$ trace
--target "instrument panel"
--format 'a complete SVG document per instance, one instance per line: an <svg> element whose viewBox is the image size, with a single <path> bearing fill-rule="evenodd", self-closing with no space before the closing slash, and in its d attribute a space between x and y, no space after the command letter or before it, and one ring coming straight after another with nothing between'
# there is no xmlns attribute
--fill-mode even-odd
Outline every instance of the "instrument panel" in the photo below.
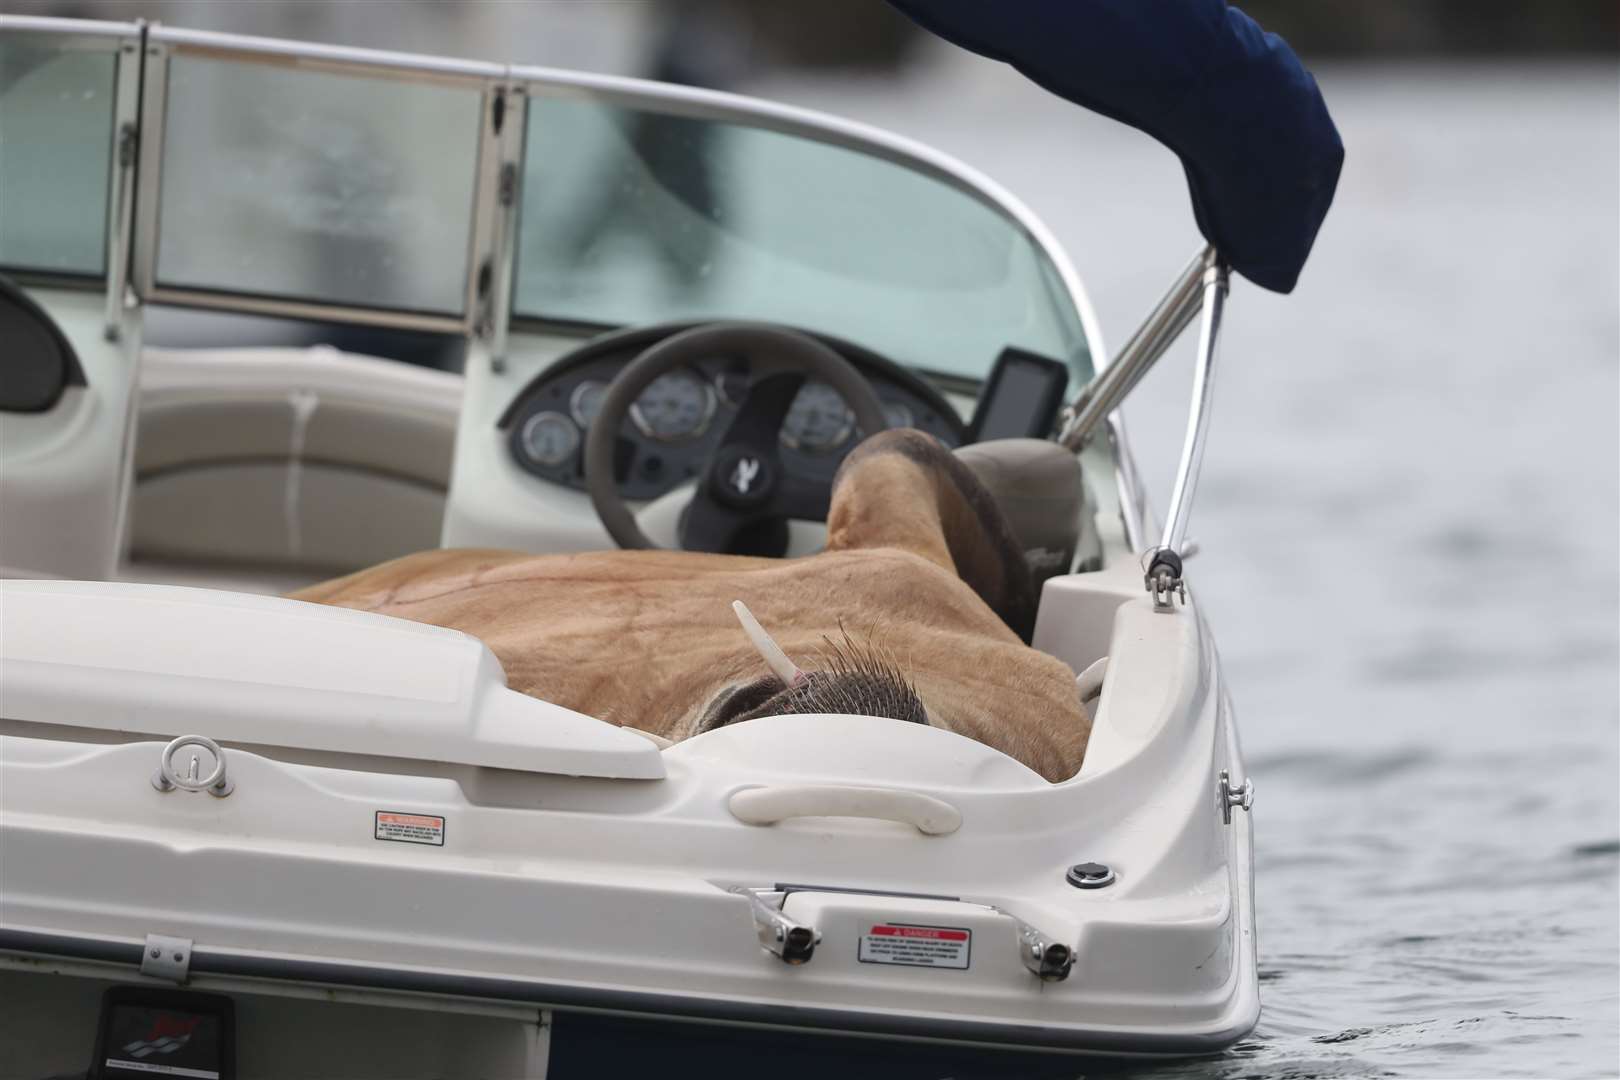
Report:
<svg viewBox="0 0 1620 1080"><path fill-rule="evenodd" d="M749 369L741 358L717 356L661 374L633 403L619 430L615 453L615 478L623 498L649 500L699 476L747 397ZM513 459L530 474L563 486L584 490L583 444L613 377L657 338L634 332L588 346L557 362L527 385L501 420ZM790 474L826 483L828 489L843 457L864 437L842 397L830 385L811 378L800 388L784 420L780 434L782 466ZM908 370L851 347L829 342L869 380L892 426L915 427L935 435L952 448L966 441L966 427L941 394Z"/></svg>

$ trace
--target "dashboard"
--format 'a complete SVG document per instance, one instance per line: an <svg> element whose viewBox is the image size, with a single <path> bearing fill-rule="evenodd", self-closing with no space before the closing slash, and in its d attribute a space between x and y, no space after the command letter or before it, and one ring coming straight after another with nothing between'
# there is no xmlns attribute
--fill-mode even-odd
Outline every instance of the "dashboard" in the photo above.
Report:
<svg viewBox="0 0 1620 1080"><path fill-rule="evenodd" d="M749 377L744 357L717 355L662 374L636 399L620 428L614 453L615 480L622 498L651 500L700 475L746 399ZM499 420L512 457L526 472L557 485L584 491L584 442L612 379L643 350L686 326L665 326L613 334L593 341L558 360L526 385ZM811 378L801 387L784 420L780 434L782 467L788 474L829 487L841 461L863 438L844 399L827 384ZM821 338L866 377L881 402L890 426L915 428L931 433L953 449L967 441L967 428L943 395L908 369L850 344Z"/></svg>

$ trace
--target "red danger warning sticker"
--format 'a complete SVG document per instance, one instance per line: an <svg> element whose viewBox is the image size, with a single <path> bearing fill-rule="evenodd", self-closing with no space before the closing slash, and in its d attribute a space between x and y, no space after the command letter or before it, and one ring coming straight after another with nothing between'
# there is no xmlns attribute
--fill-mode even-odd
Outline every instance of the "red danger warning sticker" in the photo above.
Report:
<svg viewBox="0 0 1620 1080"><path fill-rule="evenodd" d="M964 928L901 924L878 924L872 926L859 940L858 961L867 963L943 968L965 970L970 965L971 931Z"/></svg>
<svg viewBox="0 0 1620 1080"><path fill-rule="evenodd" d="M438 816L385 811L376 811L374 839L440 846L444 845L445 817Z"/></svg>

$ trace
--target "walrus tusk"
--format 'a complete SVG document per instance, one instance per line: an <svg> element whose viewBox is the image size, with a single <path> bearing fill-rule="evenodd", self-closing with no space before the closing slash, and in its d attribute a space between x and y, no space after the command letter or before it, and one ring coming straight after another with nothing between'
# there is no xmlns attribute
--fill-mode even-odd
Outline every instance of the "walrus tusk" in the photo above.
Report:
<svg viewBox="0 0 1620 1080"><path fill-rule="evenodd" d="M787 655L765 630L742 601L734 600L732 607L745 633L771 671L789 687L796 687L805 682L807 677L803 671L789 659Z"/></svg>

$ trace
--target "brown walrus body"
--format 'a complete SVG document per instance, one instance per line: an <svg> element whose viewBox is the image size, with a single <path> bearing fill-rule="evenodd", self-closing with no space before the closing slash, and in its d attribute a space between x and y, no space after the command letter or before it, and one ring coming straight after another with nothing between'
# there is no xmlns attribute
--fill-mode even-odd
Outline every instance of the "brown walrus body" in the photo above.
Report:
<svg viewBox="0 0 1620 1080"><path fill-rule="evenodd" d="M787 560L680 552L622 551L540 556L498 551L439 550L420 553L303 590L295 598L384 613L465 631L483 640L501 660L512 688L599 718L676 740L752 716L794 712L854 712L923 721L992 745L1055 781L1079 770L1090 728L1069 667L1021 642L1033 624L1034 599L1022 559L989 495L943 447L921 432L883 432L853 451L834 483L827 551ZM811 680L792 690L771 674L739 626L730 604L740 598Z"/></svg>

